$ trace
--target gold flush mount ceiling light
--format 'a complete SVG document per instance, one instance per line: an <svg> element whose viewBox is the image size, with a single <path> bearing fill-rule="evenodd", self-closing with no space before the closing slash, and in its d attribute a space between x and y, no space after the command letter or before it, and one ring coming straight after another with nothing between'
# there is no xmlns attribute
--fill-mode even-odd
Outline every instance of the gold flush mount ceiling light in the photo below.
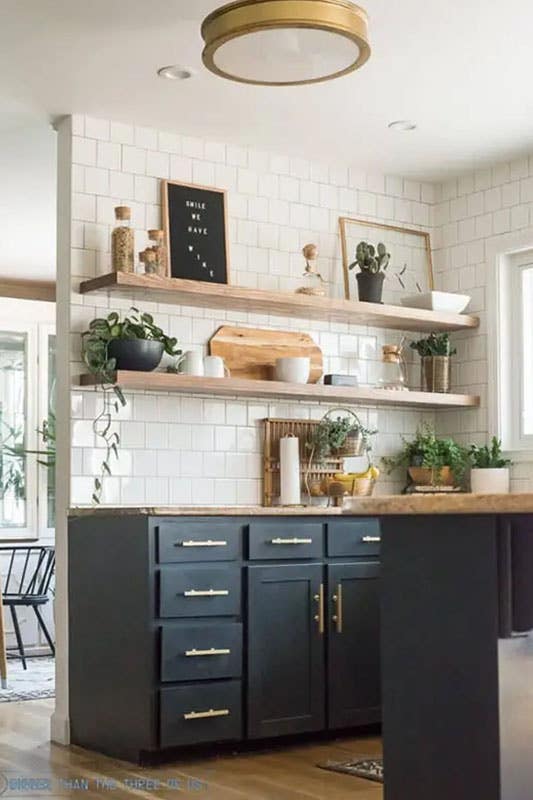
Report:
<svg viewBox="0 0 533 800"><path fill-rule="evenodd" d="M274 86L301 85L329 80L350 73L363 65L370 56L367 15L363 9L348 0L238 0L216 10L206 17L202 25L202 35L205 43L203 61L207 68L218 75L238 82Z"/></svg>

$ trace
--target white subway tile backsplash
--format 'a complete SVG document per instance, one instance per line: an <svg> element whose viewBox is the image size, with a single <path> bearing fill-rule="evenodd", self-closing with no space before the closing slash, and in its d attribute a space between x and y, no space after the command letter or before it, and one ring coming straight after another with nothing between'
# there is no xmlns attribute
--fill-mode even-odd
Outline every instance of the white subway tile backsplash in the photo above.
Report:
<svg viewBox="0 0 533 800"><path fill-rule="evenodd" d="M319 247L319 268L330 282L330 295L343 296L338 224L339 214L376 216L390 222L404 218L425 228L430 226L433 201L441 196L438 188L412 181L364 173L347 165L311 163L302 158L284 156L116 123L88 126L95 138L88 136L84 124L77 127L72 233L73 315L72 357L79 372L79 333L93 316L116 308L127 312L134 298L81 298L76 295L77 280L110 270L109 240L115 204L131 205L137 252L147 244L146 227L160 227L159 179L169 176L173 180L219 186L228 191L231 283L292 293L302 282L304 244L315 241ZM106 497L122 503L251 503L260 502L262 467L262 419L270 415L291 418L320 418L327 408L317 404L267 404L252 400L206 398L131 392L119 425L124 456L117 466ZM159 324L177 337L181 348L207 351L206 342L223 323L310 332L323 348L326 371L355 371L363 381L373 377L381 346L391 335L354 326L218 310L167 306L144 301L141 308L153 311ZM79 470L93 467L103 453L94 444L92 425L99 393L83 392L84 402L73 409L76 477L73 494L82 502L91 500L92 478ZM485 254L469 250L478 243L472 237L465 239L451 275L461 274L468 257L476 255L463 279L464 285L474 283ZM463 223L456 206L457 219L444 238L456 246L458 225ZM450 259L439 250L434 261L440 270L447 269ZM402 429L404 412L395 412L398 430ZM364 409L360 409L362 419L370 418ZM95 136L99 128L106 136Z"/></svg>
<svg viewBox="0 0 533 800"><path fill-rule="evenodd" d="M136 147L124 145L122 147L122 169L124 172L144 175L146 171L146 150Z"/></svg>

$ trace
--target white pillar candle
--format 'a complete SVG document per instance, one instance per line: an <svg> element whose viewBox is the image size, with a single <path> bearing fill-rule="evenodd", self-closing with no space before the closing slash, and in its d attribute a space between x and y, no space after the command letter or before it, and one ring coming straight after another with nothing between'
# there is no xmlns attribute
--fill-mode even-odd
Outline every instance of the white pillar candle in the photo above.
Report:
<svg viewBox="0 0 533 800"><path fill-rule="evenodd" d="M280 438L280 497L282 505L301 505L301 478L300 473L299 440L297 436L288 436Z"/></svg>

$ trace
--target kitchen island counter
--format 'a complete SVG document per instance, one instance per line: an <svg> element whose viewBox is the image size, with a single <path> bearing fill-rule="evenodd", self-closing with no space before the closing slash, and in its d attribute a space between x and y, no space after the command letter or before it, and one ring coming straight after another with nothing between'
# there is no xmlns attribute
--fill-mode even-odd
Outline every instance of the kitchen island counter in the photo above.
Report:
<svg viewBox="0 0 533 800"><path fill-rule="evenodd" d="M333 515L372 516L438 514L510 514L533 513L533 493L477 495L467 493L463 494L389 495L366 497L346 498L343 508L316 506L276 506L272 507L254 506L163 506L82 507L72 508L69 513L69 517L142 515L155 516L316 516Z"/></svg>

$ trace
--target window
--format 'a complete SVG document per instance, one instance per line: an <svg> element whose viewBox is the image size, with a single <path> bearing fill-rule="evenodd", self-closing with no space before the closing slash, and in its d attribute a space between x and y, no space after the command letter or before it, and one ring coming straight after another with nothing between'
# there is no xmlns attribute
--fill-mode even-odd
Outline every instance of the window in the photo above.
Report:
<svg viewBox="0 0 533 800"><path fill-rule="evenodd" d="M526 250L501 257L494 290L496 298L494 306L497 311L497 327L494 332L495 368L494 372L495 382L489 389L493 397L495 429L502 439L505 450L533 452L533 250Z"/></svg>
<svg viewBox="0 0 533 800"><path fill-rule="evenodd" d="M0 323L0 538L4 540L17 539L34 539L54 526L55 488L55 426L54 405L55 383L55 339L52 326L45 324L19 325Z"/></svg>

